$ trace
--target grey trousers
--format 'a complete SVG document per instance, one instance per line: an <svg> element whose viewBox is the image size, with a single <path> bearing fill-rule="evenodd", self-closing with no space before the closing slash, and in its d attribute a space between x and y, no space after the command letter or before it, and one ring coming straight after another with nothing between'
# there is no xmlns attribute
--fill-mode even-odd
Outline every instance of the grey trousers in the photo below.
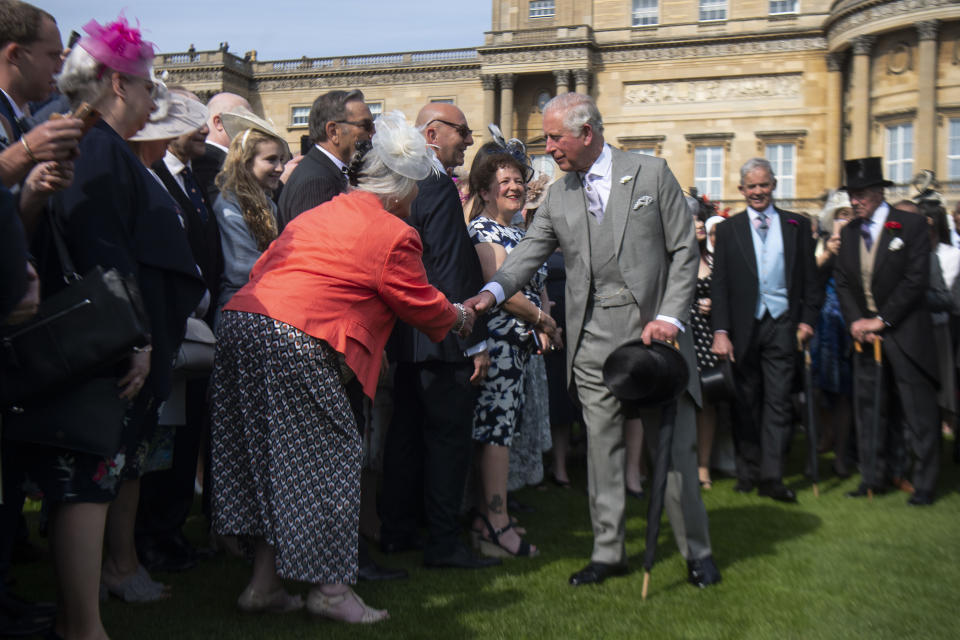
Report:
<svg viewBox="0 0 960 640"><path fill-rule="evenodd" d="M625 564L625 492L624 475L625 461L624 424L627 418L639 417L643 420L645 432L654 436L646 440L654 442L660 425L660 410L629 413L602 382L602 364L615 347L640 335L642 330L639 310L634 304L617 307L589 309L581 340L573 361L573 375L588 436L588 492L594 543L591 560L611 564ZM685 392L679 400L666 490L665 507L679 550L685 559L700 559L711 554L708 519L700 494L697 470L695 404Z"/></svg>

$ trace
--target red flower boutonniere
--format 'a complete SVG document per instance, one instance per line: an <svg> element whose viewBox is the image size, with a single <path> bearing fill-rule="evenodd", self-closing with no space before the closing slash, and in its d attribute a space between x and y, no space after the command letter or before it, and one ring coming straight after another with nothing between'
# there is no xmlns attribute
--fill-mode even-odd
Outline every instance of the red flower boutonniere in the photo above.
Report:
<svg viewBox="0 0 960 640"><path fill-rule="evenodd" d="M904 242L900 237L900 232L902 228L902 224L896 221L887 221L883 227L888 230L893 237L888 246L889 251L899 251L904 246Z"/></svg>
<svg viewBox="0 0 960 640"><path fill-rule="evenodd" d="M799 226L799 222L795 219L788 219L787 222L792 225L795 226Z"/></svg>
<svg viewBox="0 0 960 640"><path fill-rule="evenodd" d="M884 227L892 232L896 233L902 229L902 224L896 221L887 221L884 226Z"/></svg>

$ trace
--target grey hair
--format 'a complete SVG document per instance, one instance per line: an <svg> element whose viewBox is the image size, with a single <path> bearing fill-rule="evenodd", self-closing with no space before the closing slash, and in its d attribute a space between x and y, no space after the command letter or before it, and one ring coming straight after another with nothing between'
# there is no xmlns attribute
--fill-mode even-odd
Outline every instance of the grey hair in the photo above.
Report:
<svg viewBox="0 0 960 640"><path fill-rule="evenodd" d="M359 90L344 91L340 90L334 90L319 96L312 105L309 117L309 135L313 142L324 142L327 138L325 126L329 121L345 120L347 103L356 101L364 102L364 94Z"/></svg>
<svg viewBox="0 0 960 640"><path fill-rule="evenodd" d="M389 168L374 148L364 155L360 171L357 177L357 189L375 194L379 197L385 208L388 208L388 200L395 199L402 200L416 187L416 181L406 177Z"/></svg>
<svg viewBox="0 0 960 640"><path fill-rule="evenodd" d="M111 83L111 73L87 51L79 46L74 46L63 65L62 70L57 79L57 84L60 92L67 96L74 108L84 102L95 104L106 89Z"/></svg>
<svg viewBox="0 0 960 640"><path fill-rule="evenodd" d="M766 158L754 157L747 161L740 169L740 184L743 185L747 174L756 169L763 169L767 171L771 179L775 181L776 177L772 165Z"/></svg>
<svg viewBox="0 0 960 640"><path fill-rule="evenodd" d="M590 96L573 92L556 95L545 105L543 111L561 110L563 114L563 126L566 131L579 133L584 125L589 124L594 131L603 134L603 126L602 117L594 101Z"/></svg>

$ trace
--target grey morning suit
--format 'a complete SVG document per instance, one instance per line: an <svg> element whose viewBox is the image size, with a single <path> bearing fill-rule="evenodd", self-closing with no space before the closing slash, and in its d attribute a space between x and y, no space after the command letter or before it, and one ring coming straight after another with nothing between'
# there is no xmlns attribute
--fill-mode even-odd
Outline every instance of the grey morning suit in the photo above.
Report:
<svg viewBox="0 0 960 640"><path fill-rule="evenodd" d="M581 403L588 436L588 484L594 539L592 561L614 564L624 563L624 420L630 416L602 382L602 365L609 353L623 342L640 337L644 326L661 314L686 323L694 294L699 257L693 224L678 183L662 159L625 153L612 149L611 192L601 222L589 214L580 176L572 172L551 186L523 241L511 252L493 280L503 287L506 299L514 294L559 244L565 256L567 279L567 367ZM692 374L686 392L680 398L665 505L681 552L686 559L700 559L711 554L706 512L700 497L697 472L695 403L700 403L699 379ZM690 330L678 334L679 345L692 373L696 371ZM640 412L647 435L654 437L659 426L659 411Z"/></svg>

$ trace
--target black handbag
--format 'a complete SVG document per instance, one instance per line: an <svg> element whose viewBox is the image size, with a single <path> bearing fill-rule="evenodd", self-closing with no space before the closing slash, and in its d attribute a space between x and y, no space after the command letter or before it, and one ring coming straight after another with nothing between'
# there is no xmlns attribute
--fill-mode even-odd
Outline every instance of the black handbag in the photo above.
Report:
<svg viewBox="0 0 960 640"><path fill-rule="evenodd" d="M47 446L92 454L104 458L112 458L120 448L126 412L130 405L130 401L120 398L116 377L95 377L54 394L48 400L11 408L4 412L2 426L3 440Z"/></svg>
<svg viewBox="0 0 960 640"><path fill-rule="evenodd" d="M82 277L77 274L55 219L50 215L50 226L64 278L68 286L41 302L37 315L27 323L3 328L0 358L4 383L0 400L4 407L27 402L75 381L84 380L130 355L134 347L149 344L149 323L135 278L98 266Z"/></svg>

